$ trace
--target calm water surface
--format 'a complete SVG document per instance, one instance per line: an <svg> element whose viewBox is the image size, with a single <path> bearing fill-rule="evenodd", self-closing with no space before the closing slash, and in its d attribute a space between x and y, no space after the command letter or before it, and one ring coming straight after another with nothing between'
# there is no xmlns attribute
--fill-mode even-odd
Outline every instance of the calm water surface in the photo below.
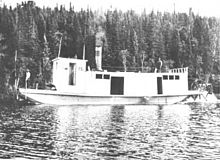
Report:
<svg viewBox="0 0 220 160"><path fill-rule="evenodd" d="M177 104L179 105L159 106L154 105L120 106L33 106L13 107L0 105L0 159L7 158L48 159L92 159L96 160L103 159L113 160L116 159L120 160L131 159L151 159L166 160L197 159L202 160L213 159L220 159L220 104L215 104L199 105L197 104L187 105Z"/></svg>

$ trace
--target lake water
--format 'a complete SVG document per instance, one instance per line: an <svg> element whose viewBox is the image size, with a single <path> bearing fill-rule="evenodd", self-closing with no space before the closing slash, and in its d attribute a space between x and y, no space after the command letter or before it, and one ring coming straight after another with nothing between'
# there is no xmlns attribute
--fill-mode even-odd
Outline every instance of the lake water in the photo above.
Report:
<svg viewBox="0 0 220 160"><path fill-rule="evenodd" d="M46 159L92 159L97 160L102 159L115 160L140 159L177 160L188 159L192 160L197 159L203 160L212 159L220 159L220 104L210 104L202 105L197 104L187 105L178 104L166 106L146 105L112 106L47 106L43 105L16 107L4 106L0 105L0 159L7 158Z"/></svg>

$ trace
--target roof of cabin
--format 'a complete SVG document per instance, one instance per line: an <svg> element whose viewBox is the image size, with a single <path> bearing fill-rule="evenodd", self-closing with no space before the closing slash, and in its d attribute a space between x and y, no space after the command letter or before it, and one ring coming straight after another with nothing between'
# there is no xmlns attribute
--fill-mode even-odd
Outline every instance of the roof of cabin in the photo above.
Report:
<svg viewBox="0 0 220 160"><path fill-rule="evenodd" d="M52 60L53 62L56 61L60 61L73 62L87 62L88 60L79 59L71 58L58 57Z"/></svg>

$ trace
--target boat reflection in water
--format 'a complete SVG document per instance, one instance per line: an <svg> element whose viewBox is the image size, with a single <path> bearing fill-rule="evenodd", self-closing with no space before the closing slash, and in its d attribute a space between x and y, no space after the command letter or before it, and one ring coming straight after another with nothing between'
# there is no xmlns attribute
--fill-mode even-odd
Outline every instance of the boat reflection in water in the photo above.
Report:
<svg viewBox="0 0 220 160"><path fill-rule="evenodd" d="M57 125L56 130L56 139L55 144L56 152L60 155L68 155L75 158L79 157L80 158L84 157L84 158L92 156L96 153L97 144L95 143L100 135L104 130L103 126L109 121L109 113L110 109L109 106L90 106L84 107L86 106L77 107L65 106L61 106L63 107L58 107L55 114L56 114Z"/></svg>
<svg viewBox="0 0 220 160"><path fill-rule="evenodd" d="M220 134L220 119L219 115L220 111L220 106L215 104L203 105L197 104L187 105L177 104L175 105L166 105L162 106L154 105L131 105L125 106L121 105L117 106L78 106L74 107L70 106L34 106L11 108L1 106L1 121L0 132L1 136L0 145L0 158L12 158L16 157L42 159L141 159L220 159L220 154L219 150L220 146L219 140Z"/></svg>

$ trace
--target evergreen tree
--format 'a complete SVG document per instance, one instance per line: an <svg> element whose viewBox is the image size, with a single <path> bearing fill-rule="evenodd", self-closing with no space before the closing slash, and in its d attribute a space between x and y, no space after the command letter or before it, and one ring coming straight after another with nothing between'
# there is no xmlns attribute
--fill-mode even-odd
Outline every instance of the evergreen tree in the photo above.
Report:
<svg viewBox="0 0 220 160"><path fill-rule="evenodd" d="M184 67L188 66L190 69L190 76L201 76L220 73L220 20L216 18L202 17L193 13L192 9L189 9L189 13L163 13L153 11L149 14L145 11L140 15L131 10L124 13L120 10L108 10L104 12L100 10L93 11L89 9L76 12L71 3L68 10L63 6L58 6L54 8L38 8L32 1L19 4L14 8L5 6L0 7L0 73L1 93L7 92L9 87L18 84L24 86L25 73L28 68L31 72L31 81L32 85L38 73L42 75L43 83L48 83L51 79L51 60L57 57L60 49L60 57L75 57L87 59L91 67L95 69L95 48L98 38L103 48L103 69L126 71L131 67L134 71L153 72L158 57L162 57L164 69L175 67Z"/></svg>

